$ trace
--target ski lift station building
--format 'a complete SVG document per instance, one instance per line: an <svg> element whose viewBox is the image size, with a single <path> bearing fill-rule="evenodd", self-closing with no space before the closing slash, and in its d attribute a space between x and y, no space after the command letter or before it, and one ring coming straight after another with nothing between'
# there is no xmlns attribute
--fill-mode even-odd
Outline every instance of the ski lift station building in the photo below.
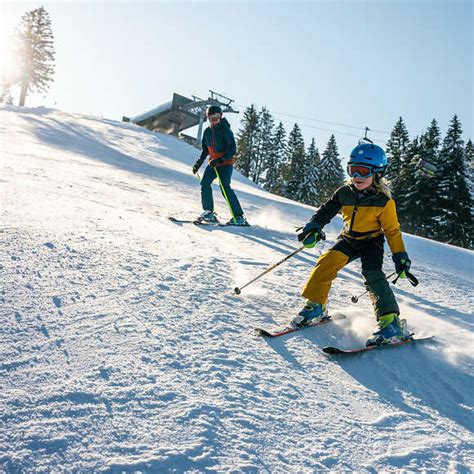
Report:
<svg viewBox="0 0 474 474"><path fill-rule="evenodd" d="M219 105L225 113L238 113L231 105L233 100L209 90L210 96L204 100L194 96L190 99L181 95L174 93L171 101L164 103L153 109L131 118L123 117L123 121L127 122L131 122L153 131L174 135L194 145L199 147L201 142L203 124L205 120L205 110L210 105ZM183 130L199 125L198 133L196 138L183 134Z"/></svg>

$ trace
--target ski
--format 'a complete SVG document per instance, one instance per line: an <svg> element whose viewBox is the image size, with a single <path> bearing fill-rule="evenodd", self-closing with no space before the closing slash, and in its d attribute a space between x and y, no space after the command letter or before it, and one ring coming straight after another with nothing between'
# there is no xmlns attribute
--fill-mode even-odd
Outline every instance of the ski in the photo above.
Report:
<svg viewBox="0 0 474 474"><path fill-rule="evenodd" d="M178 223L194 223L194 220L182 219L178 219L174 217L170 216L171 217L168 217L171 222Z"/></svg>
<svg viewBox="0 0 474 474"><path fill-rule="evenodd" d="M233 222L230 221L224 224L224 225L228 226L241 227L249 227L252 225L247 222L244 224L237 224Z"/></svg>
<svg viewBox="0 0 474 474"><path fill-rule="evenodd" d="M206 226L223 227L227 225L227 224L220 222L204 222L197 220L193 220L192 223L197 226Z"/></svg>
<svg viewBox="0 0 474 474"><path fill-rule="evenodd" d="M315 323L304 326L299 328L295 328L287 326L281 329L274 331L269 331L262 328L255 328L254 330L257 335L265 337L278 337L305 329L322 325L334 320L344 319L346 317L343 315L339 315L335 316L330 316L326 319L324 319Z"/></svg>
<svg viewBox="0 0 474 474"><path fill-rule="evenodd" d="M179 224L193 224L199 226L212 226L223 227L227 226L242 227L250 227L250 224L244 225L237 225L232 223L214 222L203 222L196 219L192 220L186 219L178 219L174 217L170 216L169 219L172 222Z"/></svg>
<svg viewBox="0 0 474 474"><path fill-rule="evenodd" d="M226 224L219 222L211 223L213 222L202 222L196 219L178 219L174 217L170 216L171 217L168 217L170 221L179 224L192 224L206 226L204 225L211 226L225 226Z"/></svg>
<svg viewBox="0 0 474 474"><path fill-rule="evenodd" d="M325 354L330 355L348 355L357 354L378 349L383 349L397 347L407 344L420 342L430 340L431 340L436 336L417 337L410 337L404 340L397 342L385 344L368 346L363 347L354 349L343 349L335 347L329 346L323 348L322 350Z"/></svg>

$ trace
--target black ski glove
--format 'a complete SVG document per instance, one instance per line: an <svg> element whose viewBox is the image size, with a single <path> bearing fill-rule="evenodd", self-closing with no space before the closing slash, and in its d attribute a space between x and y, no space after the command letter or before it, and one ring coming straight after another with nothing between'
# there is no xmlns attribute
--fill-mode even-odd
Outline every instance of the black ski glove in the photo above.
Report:
<svg viewBox="0 0 474 474"><path fill-rule="evenodd" d="M209 164L211 165L209 166L215 167L223 163L224 162L223 158L216 158L218 159L211 160Z"/></svg>
<svg viewBox="0 0 474 474"><path fill-rule="evenodd" d="M193 164L192 170L193 174L196 174L202 165L203 161L204 160L198 159L194 165Z"/></svg>
<svg viewBox="0 0 474 474"><path fill-rule="evenodd" d="M411 262L406 252L400 252L393 254L392 259L395 265L396 271L398 274L394 281L391 283L395 284L399 278L407 278L410 283L414 286L417 286L419 282L418 280L409 270L411 266Z"/></svg>
<svg viewBox="0 0 474 474"><path fill-rule="evenodd" d="M309 222L303 227L301 232L297 235L298 241L303 242L303 245L307 248L313 248L319 240L325 240L325 235L320 226L320 225L314 222Z"/></svg>
<svg viewBox="0 0 474 474"><path fill-rule="evenodd" d="M400 252L393 254L392 259L395 265L395 269L397 274L402 278L406 278L406 276L405 272L409 271L411 265L411 261L408 257L407 253L405 252Z"/></svg>

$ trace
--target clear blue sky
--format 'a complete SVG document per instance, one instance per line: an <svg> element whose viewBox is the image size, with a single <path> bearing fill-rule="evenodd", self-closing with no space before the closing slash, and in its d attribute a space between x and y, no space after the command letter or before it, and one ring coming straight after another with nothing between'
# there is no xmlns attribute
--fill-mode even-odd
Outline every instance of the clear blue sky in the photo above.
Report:
<svg viewBox="0 0 474 474"><path fill-rule="evenodd" d="M57 71L54 84L46 97L32 97L26 105L46 104L66 110L93 114L120 120L123 115L134 116L171 99L173 92L204 97L212 89L233 98L241 112L247 105L267 106L289 131L296 120L301 125L307 142L314 136L320 149L324 149L331 132L317 127L334 131L342 155L346 156L357 140L362 131L283 115L288 114L390 132L399 116L403 116L411 136L421 133L435 117L439 121L443 134L453 114L457 113L463 125L465 139L473 137L473 1L377 1L273 2L111 2L91 3L59 2L2 2L1 7L1 41L5 39L25 11L44 5L51 17L57 55ZM229 117L235 131L239 128L240 117ZM373 133L372 137L385 142L388 134Z"/></svg>

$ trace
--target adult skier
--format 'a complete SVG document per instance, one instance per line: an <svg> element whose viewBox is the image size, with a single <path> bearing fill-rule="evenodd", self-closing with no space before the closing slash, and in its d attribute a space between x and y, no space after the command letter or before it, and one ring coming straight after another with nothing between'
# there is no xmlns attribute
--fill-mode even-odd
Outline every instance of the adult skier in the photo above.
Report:
<svg viewBox="0 0 474 474"><path fill-rule="evenodd" d="M230 184L235 160L236 146L234 136L229 123L223 116L222 109L216 105L211 105L206 112L210 125L204 132L202 140L202 151L200 157L193 166L192 170L195 175L209 154L209 163L205 170L201 183L201 199L204 212L199 216L197 220L204 223L217 223L218 219L214 210L214 206L211 183L216 179L218 173L220 180L222 192L232 210L233 218L227 223L230 225L244 226L249 225L245 217L238 199Z"/></svg>
<svg viewBox="0 0 474 474"><path fill-rule="evenodd" d="M382 270L385 236L392 252L392 258L397 272L403 279L410 268L411 262L406 252L397 216L395 202L391 197L389 187L383 176L387 166L387 157L382 148L371 143L361 143L352 150L347 168L350 180L336 191L303 228L298 238L308 248L312 248L324 236L322 229L341 210L344 223L344 227L336 242L330 249L320 256L302 292L307 301L294 319L290 323L292 327L300 327L327 318L327 301L332 281L336 278L338 271L351 261L360 258L366 287L369 292L377 321L377 327L372 336L366 341L366 346L390 343L404 339L409 336L405 320L399 320L399 308L392 290Z"/></svg>

